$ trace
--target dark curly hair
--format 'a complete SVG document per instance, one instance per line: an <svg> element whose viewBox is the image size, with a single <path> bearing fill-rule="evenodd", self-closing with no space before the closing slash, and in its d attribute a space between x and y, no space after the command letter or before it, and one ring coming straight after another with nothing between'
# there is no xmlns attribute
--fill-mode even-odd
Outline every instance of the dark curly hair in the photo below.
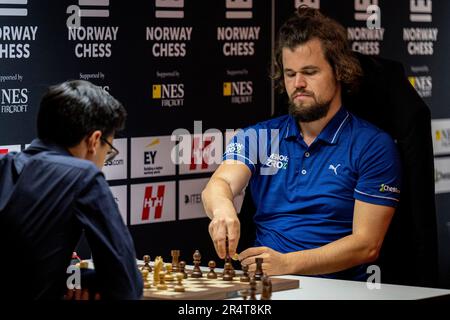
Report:
<svg viewBox="0 0 450 320"><path fill-rule="evenodd" d="M298 46L312 39L316 38L320 40L324 53L325 57L332 68L336 78L342 85L343 89L351 93L356 91L358 87L359 81L363 73L359 62L352 52L347 39L345 28L340 24L334 20L325 16L318 10L302 5L297 10L281 27L279 31L278 40L275 53L274 62L275 69L271 79L275 80L277 89L281 92L285 91L283 74L282 53L283 48L288 48L293 50Z"/></svg>

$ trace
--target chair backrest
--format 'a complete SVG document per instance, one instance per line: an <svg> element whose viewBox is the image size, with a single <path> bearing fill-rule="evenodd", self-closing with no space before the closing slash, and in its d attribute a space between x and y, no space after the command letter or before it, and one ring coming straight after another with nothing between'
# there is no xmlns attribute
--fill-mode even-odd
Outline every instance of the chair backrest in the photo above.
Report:
<svg viewBox="0 0 450 320"><path fill-rule="evenodd" d="M377 57L371 57L357 54L364 72L359 93L351 95L343 94L343 103L350 112L372 123L390 134L397 143L402 163L402 177L401 200L387 234L378 260L375 264L379 265L381 270L381 281L385 283L437 287L438 283L438 253L434 187L434 166L431 131L431 118L429 109L405 77L403 66L397 62ZM255 209L249 188L247 189L240 215L241 225L241 241L239 249L251 246L255 236L255 228L252 220ZM275 111L276 116L286 113L285 97L283 103Z"/></svg>

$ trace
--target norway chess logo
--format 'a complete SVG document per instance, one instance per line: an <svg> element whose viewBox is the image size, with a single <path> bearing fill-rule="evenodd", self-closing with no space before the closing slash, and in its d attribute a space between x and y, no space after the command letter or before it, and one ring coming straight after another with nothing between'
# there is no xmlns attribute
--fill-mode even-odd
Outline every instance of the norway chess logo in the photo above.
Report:
<svg viewBox="0 0 450 320"><path fill-rule="evenodd" d="M335 175L338 175L337 170L341 165L342 164L338 164L335 166L332 164L330 164L328 168L328 169L333 171Z"/></svg>
<svg viewBox="0 0 450 320"><path fill-rule="evenodd" d="M253 18L253 14L251 10L253 9L253 0L226 0L226 19L251 19Z"/></svg>
<svg viewBox="0 0 450 320"><path fill-rule="evenodd" d="M184 17L184 0L155 0L155 18L183 19Z"/></svg>
<svg viewBox="0 0 450 320"><path fill-rule="evenodd" d="M165 185L160 185L155 188L152 185L145 188L145 193L143 203L143 207L141 219L142 221L146 221L150 220L151 215L154 211L154 220L161 219L162 215L164 201ZM152 194L156 188L156 195Z"/></svg>
<svg viewBox="0 0 450 320"><path fill-rule="evenodd" d="M89 18L93 17L100 18L107 18L110 16L109 5L110 0L79 0L77 5L71 5L67 8L66 13L70 15L67 20L66 24L68 28L81 28L81 18L84 17Z"/></svg>
<svg viewBox="0 0 450 320"><path fill-rule="evenodd" d="M19 16L23 17L24 16L28 16L28 9L21 6L26 5L28 4L28 0L0 0L0 16ZM14 5L14 7L10 6L11 7L4 7L4 5Z"/></svg>

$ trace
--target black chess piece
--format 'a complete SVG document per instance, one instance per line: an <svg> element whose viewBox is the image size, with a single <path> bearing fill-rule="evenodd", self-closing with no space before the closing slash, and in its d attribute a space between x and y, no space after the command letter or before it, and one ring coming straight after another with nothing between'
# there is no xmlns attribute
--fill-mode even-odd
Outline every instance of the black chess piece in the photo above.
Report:
<svg viewBox="0 0 450 320"><path fill-rule="evenodd" d="M210 279L217 279L217 275L215 271L214 272L214 267L215 269L216 265L215 261L211 261L213 260L209 261L208 266L210 269L210 270L207 275L207 278Z"/></svg>
<svg viewBox="0 0 450 320"><path fill-rule="evenodd" d="M269 277L265 274L262 277L262 289L261 300L269 300L271 299L272 291L272 283Z"/></svg>
<svg viewBox="0 0 450 320"><path fill-rule="evenodd" d="M263 258L255 258L256 266L256 268L254 276L256 281L261 281L261 280L263 273L262 265L263 261Z"/></svg>
<svg viewBox="0 0 450 320"><path fill-rule="evenodd" d="M178 273L179 271L179 262L178 262L180 254L180 250L171 250L172 262L172 270L174 273Z"/></svg>
<svg viewBox="0 0 450 320"><path fill-rule="evenodd" d="M231 269L232 267L231 262L226 262L224 267L223 280L226 281L232 281L233 279L232 271Z"/></svg>
<svg viewBox="0 0 450 320"><path fill-rule="evenodd" d="M141 270L147 270L150 274L152 271L152 267L150 265L150 259L151 259L149 255L145 255L143 256L144 266L141 267Z"/></svg>
<svg viewBox="0 0 450 320"><path fill-rule="evenodd" d="M250 295L249 300L257 300L256 297L257 287L257 283L255 277L256 276L252 276L250 280Z"/></svg>
<svg viewBox="0 0 450 320"><path fill-rule="evenodd" d="M248 272L249 268L248 265L241 265L241 269L242 267L243 274L240 278L240 282L250 282L250 278Z"/></svg>
<svg viewBox="0 0 450 320"><path fill-rule="evenodd" d="M185 270L186 262L184 261L180 261L179 264L179 273L182 273L184 277L184 279L187 279L188 277L188 275Z"/></svg>
<svg viewBox="0 0 450 320"><path fill-rule="evenodd" d="M200 250L196 250L193 256L194 262L194 266L193 270L191 274L191 278L200 278L203 276L202 272L200 268L201 259L201 255L199 251Z"/></svg>

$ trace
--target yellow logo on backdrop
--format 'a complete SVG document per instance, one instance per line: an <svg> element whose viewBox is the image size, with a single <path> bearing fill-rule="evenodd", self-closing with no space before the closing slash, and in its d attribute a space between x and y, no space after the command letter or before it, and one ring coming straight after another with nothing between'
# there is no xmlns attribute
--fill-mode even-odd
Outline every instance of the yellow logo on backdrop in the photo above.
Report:
<svg viewBox="0 0 450 320"><path fill-rule="evenodd" d="M223 96L231 96L232 94L232 83L230 82L224 82L223 85Z"/></svg>
<svg viewBox="0 0 450 320"><path fill-rule="evenodd" d="M441 139L441 131L440 130L436 130L436 141L440 141Z"/></svg>
<svg viewBox="0 0 450 320"><path fill-rule="evenodd" d="M412 86L415 88L415 82L416 78L414 77L408 77L408 79Z"/></svg>
<svg viewBox="0 0 450 320"><path fill-rule="evenodd" d="M161 99L161 85L153 85L152 89L152 93L153 99Z"/></svg>

